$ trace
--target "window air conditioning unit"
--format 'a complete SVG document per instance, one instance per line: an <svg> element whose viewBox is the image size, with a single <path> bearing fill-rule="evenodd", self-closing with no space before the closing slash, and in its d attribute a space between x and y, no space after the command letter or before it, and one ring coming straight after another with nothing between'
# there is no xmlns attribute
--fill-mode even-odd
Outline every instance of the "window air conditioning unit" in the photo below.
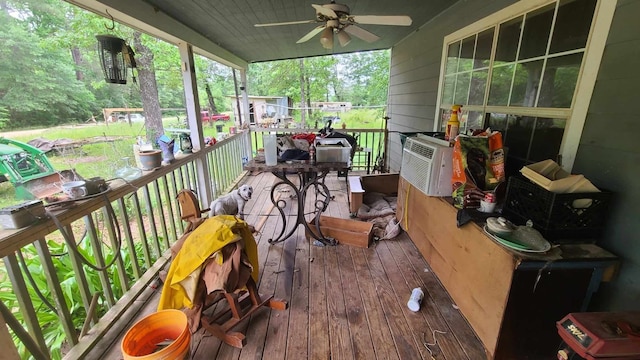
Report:
<svg viewBox="0 0 640 360"><path fill-rule="evenodd" d="M400 175L411 184L428 196L452 196L452 191L451 179L452 177L452 162L453 148L449 146L448 142L420 134L416 137L410 137L406 139L404 148Z"/></svg>

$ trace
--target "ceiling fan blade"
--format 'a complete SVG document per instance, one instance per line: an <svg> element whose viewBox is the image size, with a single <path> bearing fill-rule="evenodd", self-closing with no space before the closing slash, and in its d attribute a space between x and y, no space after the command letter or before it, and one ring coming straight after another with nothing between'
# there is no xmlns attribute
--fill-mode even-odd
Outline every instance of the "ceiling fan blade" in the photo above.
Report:
<svg viewBox="0 0 640 360"><path fill-rule="evenodd" d="M387 16L365 15L359 15L355 16L351 16L350 19L356 23L360 24L383 25L408 26L412 25L412 19L408 16Z"/></svg>
<svg viewBox="0 0 640 360"><path fill-rule="evenodd" d="M254 24L255 27L263 27L274 26L289 25L302 24L315 23L318 21L314 20L303 20L301 21L294 21L288 22L272 23Z"/></svg>
<svg viewBox="0 0 640 360"><path fill-rule="evenodd" d="M327 17L332 19L336 19L338 16L335 12L335 11L322 5L312 4L312 5L318 14L321 14Z"/></svg>
<svg viewBox="0 0 640 360"><path fill-rule="evenodd" d="M326 25L320 25L315 28L308 33L297 41L296 43L301 43L305 42L309 40L319 33L324 30L325 26Z"/></svg>
<svg viewBox="0 0 640 360"><path fill-rule="evenodd" d="M351 26L347 26L342 30L365 41L371 43L376 41L380 38L378 36L366 30L355 25L349 25Z"/></svg>

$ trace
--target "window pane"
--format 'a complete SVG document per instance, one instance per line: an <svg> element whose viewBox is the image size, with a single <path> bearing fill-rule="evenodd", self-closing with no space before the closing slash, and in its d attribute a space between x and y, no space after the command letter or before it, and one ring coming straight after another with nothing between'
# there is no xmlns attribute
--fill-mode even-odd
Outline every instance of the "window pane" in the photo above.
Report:
<svg viewBox="0 0 640 360"><path fill-rule="evenodd" d="M528 159L529 161L534 162L550 159L557 160L564 131L566 120L562 119L537 118L534 132Z"/></svg>
<svg viewBox="0 0 640 360"><path fill-rule="evenodd" d="M500 25L496 52L495 63L498 64L515 61L520 35L520 29L523 17L518 18Z"/></svg>
<svg viewBox="0 0 640 360"><path fill-rule="evenodd" d="M543 63L543 60L540 60L531 62L521 63L517 65L516 70L510 103L511 106L515 106L534 107L538 88L540 83Z"/></svg>
<svg viewBox="0 0 640 360"><path fill-rule="evenodd" d="M526 15L525 24L518 59L526 59L545 55L555 8L555 4L551 4L535 11L531 12Z"/></svg>
<svg viewBox="0 0 640 360"><path fill-rule="evenodd" d="M454 100L454 104L467 104L468 95L469 91L469 86L471 73L462 73L457 76L456 86Z"/></svg>
<svg viewBox="0 0 640 360"><path fill-rule="evenodd" d="M446 104L453 104L453 98L456 75L452 75L446 75L445 78L443 92L442 96L441 103Z"/></svg>
<svg viewBox="0 0 640 360"><path fill-rule="evenodd" d="M596 0L562 0L559 7L550 49L550 54L571 50L585 48L596 4Z"/></svg>
<svg viewBox="0 0 640 360"><path fill-rule="evenodd" d="M488 105L507 105L511 86L512 77L514 69L514 64L509 65L495 67L494 65L491 80Z"/></svg>
<svg viewBox="0 0 640 360"><path fill-rule="evenodd" d="M460 55L460 59L458 65L458 72L471 70L473 61L473 57L475 44L475 35L462 40L462 47Z"/></svg>
<svg viewBox="0 0 640 360"><path fill-rule="evenodd" d="M492 28L481 32L478 36L475 54L474 69L483 68L488 67L490 62L491 51L493 43L494 32L494 28Z"/></svg>
<svg viewBox="0 0 640 360"><path fill-rule="evenodd" d="M447 62L445 75L454 74L457 70L458 64L458 58L460 47L460 42L456 42L449 45L447 55Z"/></svg>
<svg viewBox="0 0 640 360"><path fill-rule="evenodd" d="M548 59L542 83L542 86L537 107L570 108L581 65L583 53L575 54Z"/></svg>
<svg viewBox="0 0 640 360"><path fill-rule="evenodd" d="M472 73L468 103L472 105L482 105L484 102L484 98L486 90L486 85L488 74L488 70L477 70Z"/></svg>
<svg viewBox="0 0 640 360"><path fill-rule="evenodd" d="M466 130L473 130L484 129L483 112L471 111L470 110L466 116L465 129Z"/></svg>
<svg viewBox="0 0 640 360"><path fill-rule="evenodd" d="M507 126L507 115L505 114L491 113L487 115L487 123L486 127L490 127L493 130L500 131L503 133L503 137L504 137L506 132Z"/></svg>
<svg viewBox="0 0 640 360"><path fill-rule="evenodd" d="M507 123L508 123L504 143L508 148L508 156L524 159L528 159L528 154L529 146L535 123L535 117L509 115Z"/></svg>

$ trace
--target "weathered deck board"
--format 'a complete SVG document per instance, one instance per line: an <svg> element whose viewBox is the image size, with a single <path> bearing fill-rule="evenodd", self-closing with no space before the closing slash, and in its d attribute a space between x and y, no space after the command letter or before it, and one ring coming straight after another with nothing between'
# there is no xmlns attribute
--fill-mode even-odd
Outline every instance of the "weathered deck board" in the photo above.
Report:
<svg viewBox="0 0 640 360"><path fill-rule="evenodd" d="M254 187L254 196L245 209L247 222L256 226L266 217L264 225L255 236L258 245L260 274L259 291L262 296L273 296L288 301L290 307L284 311L262 309L234 329L246 334L247 345L242 349L233 348L201 330L192 337L192 359L432 359L424 343L434 343L433 330L439 330L447 333L435 333L437 345L429 346L436 359L486 359L483 347L442 286L407 235L403 234L395 239L375 242L367 249L341 245L330 247L313 246L305 237L304 229L301 225L292 237L281 243L269 244L267 240L278 235L282 223L278 211L272 207L269 194L275 179L274 175L261 173L249 176L245 181ZM325 215L343 218L349 217L345 179L330 175L326 182L334 199L330 203ZM425 296L421 310L415 314L405 306L412 288L422 286ZM275 191L287 203L285 211L297 212L297 200L290 198L291 192ZM117 341L106 359L121 359ZM311 211L315 197L309 196L304 211ZM149 307L141 312L146 314L154 310L157 298Z"/></svg>

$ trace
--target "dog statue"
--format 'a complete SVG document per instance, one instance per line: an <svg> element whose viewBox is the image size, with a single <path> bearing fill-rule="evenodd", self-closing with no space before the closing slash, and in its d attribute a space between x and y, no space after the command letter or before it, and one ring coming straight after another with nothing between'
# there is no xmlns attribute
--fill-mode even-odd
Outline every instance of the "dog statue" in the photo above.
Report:
<svg viewBox="0 0 640 360"><path fill-rule="evenodd" d="M216 215L237 215L240 219L244 220L244 207L246 202L252 197L253 189L251 185L242 185L237 189L225 195L219 197L210 204L209 218Z"/></svg>

